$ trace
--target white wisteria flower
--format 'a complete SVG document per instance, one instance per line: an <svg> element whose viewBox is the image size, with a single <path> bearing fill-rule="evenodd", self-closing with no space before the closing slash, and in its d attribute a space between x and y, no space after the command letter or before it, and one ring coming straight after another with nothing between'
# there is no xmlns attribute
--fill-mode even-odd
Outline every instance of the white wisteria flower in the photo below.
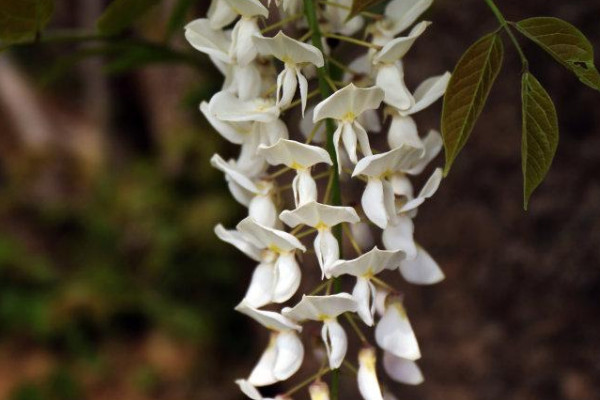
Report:
<svg viewBox="0 0 600 400"><path fill-rule="evenodd" d="M369 32L373 35L373 42L382 46L407 29L431 6L434 0L392 0L386 6L382 19L373 23L369 28Z"/></svg>
<svg viewBox="0 0 600 400"><path fill-rule="evenodd" d="M352 35L358 31L364 25L364 19L359 15L355 16L349 20L348 19L353 0L338 0L335 2L326 3L324 11L324 20L327 22L323 25L327 31L336 32L345 35Z"/></svg>
<svg viewBox="0 0 600 400"><path fill-rule="evenodd" d="M317 185L311 174L311 168L318 163L325 163L332 166L332 161L328 152L320 147L310 145L291 140L281 139L276 143L270 147L262 145L258 150L258 154L264 157L267 162L272 165L284 165L296 171L296 175L292 183L294 197L296 208L309 202L317 200Z"/></svg>
<svg viewBox="0 0 600 400"><path fill-rule="evenodd" d="M391 353L384 351L383 362L384 369L391 379L397 382L410 385L419 385L425 380L419 367L415 361L410 360L396 356Z"/></svg>
<svg viewBox="0 0 600 400"><path fill-rule="evenodd" d="M243 303L235 308L236 310L252 318L271 331L269 343L247 380L251 384L256 387L265 386L273 384L287 379L297 372L301 365L304 357L304 347L297 333L301 332L302 328L287 318L276 312L260 310L247 306Z"/></svg>
<svg viewBox="0 0 600 400"><path fill-rule="evenodd" d="M357 164L352 174L353 177L358 176L363 176L367 177L367 184L361 198L361 203L363 210L368 218L375 224L382 229L386 228L388 224L397 214L393 187L391 183L387 178L397 172L402 172L408 170L414 165L423 157L424 153L423 149L412 147L408 145L403 145L388 152L364 157Z"/></svg>
<svg viewBox="0 0 600 400"><path fill-rule="evenodd" d="M261 224L270 227L276 227L278 224L278 212L273 197L275 188L272 181L262 180L258 180L254 181L245 176L243 172L238 170L234 160L227 162L220 155L216 154L211 159L211 165L224 173L230 191L233 197L239 202L249 208L249 215Z"/></svg>
<svg viewBox="0 0 600 400"><path fill-rule="evenodd" d="M301 71L302 67L307 64L311 64L319 68L324 65L323 55L320 50L313 46L296 40L289 37L279 30L279 33L271 38L259 36L254 36L254 42L261 54L271 55L278 59L284 63L284 68L277 78L277 105L281 108L285 108L291 104L297 88L299 85L303 115L306 107L308 92L308 81Z"/></svg>
<svg viewBox="0 0 600 400"><path fill-rule="evenodd" d="M413 28L408 36L394 39L389 42L380 50L373 55L373 64L375 65L376 73L375 84L385 92L384 102L389 105L401 110L407 110L415 105L415 100L404 82L404 71L402 59L410 49L416 40L424 33L430 22L422 21Z"/></svg>
<svg viewBox="0 0 600 400"><path fill-rule="evenodd" d="M257 223L251 217L247 217L236 226L237 231L226 230L219 224L215 229L216 235L222 240L233 245L259 263L254 272L249 286L242 303L250 307L258 308L270 303L281 303L286 301L294 295L300 285L301 277L301 272L295 257L296 250L305 251L306 249L294 236L286 232L264 226Z"/></svg>
<svg viewBox="0 0 600 400"><path fill-rule="evenodd" d="M385 313L377 324L375 331L375 336L378 346L396 356L410 360L418 360L421 356L419 346L403 305L400 299L391 295L387 300Z"/></svg>
<svg viewBox="0 0 600 400"><path fill-rule="evenodd" d="M349 85L337 91L329 97L318 104L315 108L313 118L313 122L317 122L324 119L334 119L337 123L337 128L333 136L334 143L338 157L338 168L341 173L342 167L340 155L340 140L342 140L346 152L351 161L356 164L358 162L357 153L357 143L364 156L373 155L370 145L367 133L363 126L356 120L364 111L378 109L384 97L384 91L377 87L363 88L359 88L351 83Z"/></svg>
<svg viewBox="0 0 600 400"><path fill-rule="evenodd" d="M328 385L324 382L320 380L312 383L309 387L309 394L311 400L330 400L330 393Z"/></svg>
<svg viewBox="0 0 600 400"><path fill-rule="evenodd" d="M339 244L331 230L335 226L341 223L356 223L360 221L360 218L353 207L334 206L318 203L313 201L305 204L293 210L284 210L280 215L280 219L287 225L293 228L301 224L317 229L317 234L314 240L314 249L324 277L332 263L339 259Z"/></svg>
<svg viewBox="0 0 600 400"><path fill-rule="evenodd" d="M258 50L253 41L253 37L257 35L261 35L258 23L258 17L262 17L267 18L269 13L267 8L257 0L225 0L242 16L234 26L231 35L231 45L229 49L229 54L232 62L240 65L245 66L254 61L258 54Z"/></svg>
<svg viewBox="0 0 600 400"><path fill-rule="evenodd" d="M357 278L352 294L358 305L357 313L366 325L372 326L374 322L375 303L376 289L371 280L376 275L385 270L392 270L398 268L401 262L407 255L401 251L391 251L381 250L375 247L372 250L352 260L339 260L334 263L328 271L328 276L338 277L342 275L351 275Z"/></svg>
<svg viewBox="0 0 600 400"><path fill-rule="evenodd" d="M358 387L363 399L368 400L383 400L382 392L379 383L376 370L376 353L374 348L370 347L366 347L361 349L358 356L359 364L357 375Z"/></svg>
<svg viewBox="0 0 600 400"><path fill-rule="evenodd" d="M324 322L321 332L322 339L326 347L330 368L335 369L340 367L346 355L348 342L346 333L337 320L338 316L346 312L356 312L357 308L357 304L352 295L345 293L339 293L334 295L322 296L309 296L303 295L302 300L292 308L286 307L281 312L290 319L297 321L311 320Z"/></svg>

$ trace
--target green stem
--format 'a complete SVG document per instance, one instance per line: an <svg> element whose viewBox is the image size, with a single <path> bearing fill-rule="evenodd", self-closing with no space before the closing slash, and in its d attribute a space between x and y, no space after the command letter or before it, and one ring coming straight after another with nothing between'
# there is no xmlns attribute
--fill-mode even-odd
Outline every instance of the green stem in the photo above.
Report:
<svg viewBox="0 0 600 400"><path fill-rule="evenodd" d="M333 119L326 120L327 140L327 149L333 162L332 169L333 173L331 191L331 204L338 206L342 205L338 168L337 156L333 138L335 127ZM316 0L304 0L304 12L308 22L309 28L312 32L311 40L313 45L323 53L322 36L318 20L317 11ZM324 66L317 70L320 92L323 99L327 98L332 94L332 90L327 81L331 81L329 63L325 60ZM338 400L339 386L339 370L333 370L331 377L331 400ZM333 230L333 234L337 238L339 245L339 253L341 258L343 253L342 238L342 225L337 225ZM333 285L334 292L339 292L341 289L341 282L336 278Z"/></svg>
<svg viewBox="0 0 600 400"><path fill-rule="evenodd" d="M523 69L526 70L528 69L528 61L519 43L514 34L510 28L509 24L502 13L494 2L494 0L484 0L491 10L499 22L501 26L506 32L513 43L518 53L520 58L523 65Z"/></svg>

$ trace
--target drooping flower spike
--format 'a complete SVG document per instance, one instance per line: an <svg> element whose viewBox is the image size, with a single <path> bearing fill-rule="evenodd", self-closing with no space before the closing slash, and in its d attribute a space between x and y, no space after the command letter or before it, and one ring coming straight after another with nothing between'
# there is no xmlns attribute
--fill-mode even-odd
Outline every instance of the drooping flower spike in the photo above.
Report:
<svg viewBox="0 0 600 400"><path fill-rule="evenodd" d="M277 143L271 146L262 146L258 149L258 153L271 165L284 165L296 171L296 176L292 182L292 186L296 208L312 201L317 201L317 185L311 174L311 168L318 163L325 163L332 166L332 162L329 153L324 149L320 147L304 144L293 140L280 139Z"/></svg>
<svg viewBox="0 0 600 400"><path fill-rule="evenodd" d="M254 36L254 41L260 53L273 56L284 63L284 68L277 78L277 103L278 107L283 108L289 106L299 85L302 105L302 113L304 113L306 106L308 94L308 84L307 80L301 71L301 67L306 64L311 64L319 68L324 65L323 55L320 50L313 46L290 38L281 31L278 34L271 38L259 36Z"/></svg>
<svg viewBox="0 0 600 400"><path fill-rule="evenodd" d="M330 368L335 369L340 367L345 357L348 343L347 336L343 328L337 320L337 317L346 312L357 312L357 304L353 296L347 293L338 293L338 294L326 296L308 296L304 295L301 301L292 308L283 308L282 313L287 317L299 322L307 320L322 321L323 325L321 332L322 339L326 347Z"/></svg>
<svg viewBox="0 0 600 400"><path fill-rule="evenodd" d="M340 139L344 146L344 148L350 159L353 163L358 163L357 152L357 145L359 145L362 153L367 156L372 154L367 132L357 119L364 111L378 109L384 97L384 92L379 88L374 87L368 88L359 88L352 83L339 90L316 106L314 111L313 122L317 122L327 118L334 119L338 125L333 137L333 141L335 146L338 157L339 172L343 171L340 156Z"/></svg>
<svg viewBox="0 0 600 400"><path fill-rule="evenodd" d="M352 207L331 206L319 203L313 201L305 204L294 210L284 210L280 215L280 219L287 225L293 228L301 224L317 229L317 234L314 240L314 248L323 276L326 276L328 270L333 263L339 259L339 244L331 230L335 226L341 223L355 223L360 221L360 217Z"/></svg>
<svg viewBox="0 0 600 400"><path fill-rule="evenodd" d="M276 312L259 310L248 306L243 303L235 308L236 310L252 318L271 331L269 343L247 380L252 385L257 387L270 385L287 379L297 372L302 363L304 355L304 347L297 333L302 331L302 327L287 318Z"/></svg>

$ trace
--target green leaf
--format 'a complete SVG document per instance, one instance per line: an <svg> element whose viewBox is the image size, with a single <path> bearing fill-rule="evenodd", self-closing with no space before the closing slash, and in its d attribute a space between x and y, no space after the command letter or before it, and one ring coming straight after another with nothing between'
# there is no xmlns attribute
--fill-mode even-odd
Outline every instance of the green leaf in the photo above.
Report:
<svg viewBox="0 0 600 400"><path fill-rule="evenodd" d="M382 2L384 0L354 0L349 14L347 18L348 20L359 14L361 12L377 4Z"/></svg>
<svg viewBox="0 0 600 400"><path fill-rule="evenodd" d="M593 47L584 34L575 27L567 22L557 18L549 17L535 17L516 22L516 28L524 35L530 39L547 52L560 63L575 74L583 83L597 90L600 90L600 75L594 64L594 56Z"/></svg>
<svg viewBox="0 0 600 400"><path fill-rule="evenodd" d="M493 84L501 68L503 59L503 46L500 37L496 34L488 34L480 39L467 49L456 66L448 85L443 102L441 126L445 150L446 161L444 173L447 175L456 157L465 144L470 135L476 121L481 113Z"/></svg>
<svg viewBox="0 0 600 400"><path fill-rule="evenodd" d="M532 193L541 183L549 170L557 148L559 135L557 114L553 103L549 95L536 78L527 71L522 76L522 86L521 90L522 102L522 166L524 182L524 206L526 210Z"/></svg>
<svg viewBox="0 0 600 400"><path fill-rule="evenodd" d="M140 17L153 6L160 2L160 0L114 0L107 8L98 20L97 25L99 31L104 34L109 35L113 35L118 34L133 24L134 21Z"/></svg>
<svg viewBox="0 0 600 400"><path fill-rule="evenodd" d="M16 43L31 40L35 38L36 33L43 29L49 21L54 11L54 0L0 0L0 40L5 44Z"/></svg>

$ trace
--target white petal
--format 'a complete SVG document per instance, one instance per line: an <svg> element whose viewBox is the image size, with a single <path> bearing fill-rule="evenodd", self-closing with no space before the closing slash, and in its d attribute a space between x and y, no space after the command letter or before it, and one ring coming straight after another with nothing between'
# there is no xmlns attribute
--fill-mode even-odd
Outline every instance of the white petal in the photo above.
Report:
<svg viewBox="0 0 600 400"><path fill-rule="evenodd" d="M239 379L234 382L240 387L240 388L243 393L251 399L254 400L263 400L263 398L259 391L254 387L251 383L244 379Z"/></svg>
<svg viewBox="0 0 600 400"><path fill-rule="evenodd" d="M261 356L257 364L256 364L248 378L248 382L252 385L257 387L270 385L278 381L273 372L277 355L277 350L275 344L276 333L271 335L270 341L267 347Z"/></svg>
<svg viewBox="0 0 600 400"><path fill-rule="evenodd" d="M369 178L361 199L361 203L363 210L368 218L372 222L382 229L387 228L389 217L384 204L384 193L382 180L378 178Z"/></svg>
<svg viewBox="0 0 600 400"><path fill-rule="evenodd" d="M293 182L295 203L296 207L301 206L309 202L317 200L317 186L315 181L312 177L309 170L299 170Z"/></svg>
<svg viewBox="0 0 600 400"><path fill-rule="evenodd" d="M350 227L352 235L357 243L361 249L373 248L375 241L373 233L368 223L366 222L358 222L360 223L352 224Z"/></svg>
<svg viewBox="0 0 600 400"><path fill-rule="evenodd" d="M247 217L239 223L236 228L248 236L254 238L263 244L264 248L268 248L276 252L290 252L296 249L303 251L307 250L306 249L299 240L292 235L286 232L261 225L249 217Z"/></svg>
<svg viewBox="0 0 600 400"><path fill-rule="evenodd" d="M394 381L411 385L420 385L424 380L423 374L417 364L413 361L398 357L388 352L384 352L383 361L384 368L387 373Z"/></svg>
<svg viewBox="0 0 600 400"><path fill-rule="evenodd" d="M271 195L256 195L251 201L249 205L249 216L252 218L258 223L264 226L272 228L275 227L278 221L278 212Z"/></svg>
<svg viewBox="0 0 600 400"><path fill-rule="evenodd" d="M411 283L421 285L429 285L437 283L443 280L445 276L438 264L433 259L422 247L416 246L417 251L414 259L403 261L400 266L400 271L405 280Z"/></svg>
<svg viewBox="0 0 600 400"><path fill-rule="evenodd" d="M213 29L208 19L196 19L185 26L185 36L189 43L197 50L216 58L220 61L227 63L230 63L230 58L228 54L228 50L230 46L230 41L222 31Z"/></svg>
<svg viewBox="0 0 600 400"><path fill-rule="evenodd" d="M222 121L209 112L209 103L203 101L200 105L200 110L211 125L217 132L227 140L237 145L244 143L247 137L250 132L251 128L249 123L234 123Z"/></svg>
<svg viewBox="0 0 600 400"><path fill-rule="evenodd" d="M373 326L373 314L371 305L372 303L372 298L374 294L372 291L370 281L366 278L358 277L352 293L358 305L357 312L360 317L367 326Z"/></svg>
<svg viewBox="0 0 600 400"><path fill-rule="evenodd" d="M283 121L279 119L276 119L267 123L263 123L255 122L253 128L256 133L260 139L260 145L270 146L276 143L280 139L288 139L289 133L287 127Z"/></svg>
<svg viewBox="0 0 600 400"><path fill-rule="evenodd" d="M386 289L378 288L376 292L375 299L374 303L377 314L380 317L384 315L386 307L385 302L386 304L387 295L388 297L389 293Z"/></svg>
<svg viewBox="0 0 600 400"><path fill-rule="evenodd" d="M250 121L263 122L271 122L275 120L279 117L279 110L274 104L267 100L258 99L253 101L243 101L228 91L223 91L214 95L209 102L209 112L217 118L223 121L238 122Z"/></svg>
<svg viewBox="0 0 600 400"><path fill-rule="evenodd" d="M359 353L359 367L357 377L359 390L364 400L383 400L381 389L378 380L376 370L376 363L375 350L372 348L363 348Z"/></svg>
<svg viewBox="0 0 600 400"><path fill-rule="evenodd" d="M279 31L273 38L256 36L253 39L259 50L262 54L271 55L280 60L286 63L294 64L309 63L321 68L324 64L324 59L320 50L312 45L293 39L284 34L283 31Z"/></svg>
<svg viewBox="0 0 600 400"><path fill-rule="evenodd" d="M251 63L245 66L233 65L231 74L233 78L229 89L243 101L247 101L255 99L259 97L262 90L262 80L260 71L255 63Z"/></svg>
<svg viewBox="0 0 600 400"><path fill-rule="evenodd" d="M302 117L304 117L304 115L308 99L308 82L305 76L301 73L300 69L297 69L296 73L297 75L298 84L300 92L301 99L302 113Z"/></svg>
<svg viewBox="0 0 600 400"><path fill-rule="evenodd" d="M433 173L428 180L424 185L416 198L410 201L403 206L398 212L404 213L412 210L416 208L422 204L425 200L431 197L435 194L438 189L440 184L443 177L443 172L441 168L437 168Z"/></svg>
<svg viewBox="0 0 600 400"><path fill-rule="evenodd" d="M234 9L239 15L246 17L250 17L261 16L267 18L269 14L268 9L258 0L223 0L228 3L230 7Z"/></svg>
<svg viewBox="0 0 600 400"><path fill-rule="evenodd" d="M281 79L278 76L278 99L277 103L278 107L283 108L287 107L291 104L295 94L298 84L296 74L294 70L289 68L286 66L282 72L280 73Z"/></svg>
<svg viewBox="0 0 600 400"><path fill-rule="evenodd" d="M422 141L423 145L425 149L425 154L423 158L410 169L405 172L412 175L417 175L421 173L428 164L438 155L441 150L443 145L443 141L441 136L438 132L434 130L430 130L427 135Z"/></svg>
<svg viewBox="0 0 600 400"><path fill-rule="evenodd" d="M323 296L303 296L301 301L292 308L284 308L282 311L283 315L296 321L312 320L319 321L335 318L345 312L355 312L357 308L357 304L352 295L345 293L338 293L338 294Z"/></svg>
<svg viewBox="0 0 600 400"><path fill-rule="evenodd" d="M269 263L260 263L255 269L245 296L242 302L249 307L258 308L263 306L272 302L273 285L274 275L274 266Z"/></svg>
<svg viewBox="0 0 600 400"><path fill-rule="evenodd" d="M352 162L352 163L356 164L358 160L357 157L357 136L354 130L354 124L343 122L342 125L342 130L341 137L346 153Z"/></svg>
<svg viewBox="0 0 600 400"><path fill-rule="evenodd" d="M373 249L352 260L340 260L335 263L329 271L332 276L336 277L347 274L358 277L363 276L369 276L376 275L385 270L392 270L397 268L405 258L404 252L400 251L381 250L375 247Z"/></svg>
<svg viewBox="0 0 600 400"><path fill-rule="evenodd" d="M313 227L332 227L344 222L351 223L359 222L360 218L353 207L333 206L314 202L310 202L294 210L285 210L280 214L280 218L284 223L292 228L300 224L304 224Z"/></svg>
<svg viewBox="0 0 600 400"><path fill-rule="evenodd" d="M417 88L414 94L415 105L409 110L410 115L416 113L426 108L443 96L451 76L451 75L448 71L442 75L429 78L422 82Z"/></svg>
<svg viewBox="0 0 600 400"><path fill-rule="evenodd" d="M413 28L407 37L399 37L386 44L375 56L373 60L374 63L382 63L391 64L401 59L410 49L418 37L423 34L426 29L431 23L427 21L422 21Z"/></svg>
<svg viewBox="0 0 600 400"><path fill-rule="evenodd" d="M338 167L338 172L341 176L343 169L343 164L342 153L340 145L341 138L345 123L339 123L333 135L333 141L334 147L336 151L336 159Z"/></svg>
<svg viewBox="0 0 600 400"><path fill-rule="evenodd" d="M384 96L383 91L377 87L363 88L359 88L351 83L349 85L337 91L329 97L318 104L315 108L313 119L314 122L324 119L329 118L340 120L346 119L351 121L367 110L375 109L379 108Z"/></svg>
<svg viewBox="0 0 600 400"><path fill-rule="evenodd" d="M406 259L412 259L416 257L417 251L414 239L414 225L412 219L408 216L404 215L400 215L395 219L394 224L390 224L383 232L382 237L382 241L386 249L389 250L403 251L406 255Z"/></svg>
<svg viewBox="0 0 600 400"><path fill-rule="evenodd" d="M243 234L235 230L227 230L219 223L214 229L215 233L219 239L230 244L234 246L248 256L256 261L261 261L261 251L250 242L247 239Z"/></svg>
<svg viewBox="0 0 600 400"><path fill-rule="evenodd" d="M388 145L392 148L396 148L405 145L417 148L423 147L423 143L419 137L416 124L413 118L409 116L402 116L397 113L393 114L388 134Z"/></svg>
<svg viewBox="0 0 600 400"><path fill-rule="evenodd" d="M361 124L356 120L352 125L354 132L360 146L363 155L368 156L373 154L370 145L367 133Z"/></svg>
<svg viewBox="0 0 600 400"><path fill-rule="evenodd" d="M292 321L284 316L276 312L256 309L242 302L234 309L252 318L268 329L279 332L294 330L299 332L303 329L301 326L296 324Z"/></svg>
<svg viewBox="0 0 600 400"><path fill-rule="evenodd" d="M296 293L301 281L301 271L295 257L294 253L286 253L279 256L275 264L275 275L273 299L274 303L281 303L286 301Z"/></svg>
<svg viewBox="0 0 600 400"><path fill-rule="evenodd" d="M417 148L406 145L404 145L387 152L365 157L358 162L353 172L352 176L363 175L369 177L378 178L391 172L401 172L410 168L418 162L425 152L422 148Z"/></svg>
<svg viewBox="0 0 600 400"><path fill-rule="evenodd" d="M384 102L389 105L399 110L409 110L414 104L414 99L407 87L404 81L404 71L401 63L397 63L395 64L386 64L378 67L376 78L376 86L380 88L384 91Z"/></svg>
<svg viewBox="0 0 600 400"><path fill-rule="evenodd" d="M402 32L415 22L419 16L429 8L433 2L433 0L393 0L386 6L384 14L387 19L392 22L391 28L388 28L392 37Z"/></svg>
<svg viewBox="0 0 600 400"><path fill-rule="evenodd" d="M382 127L377 110L367 110L361 114L357 120L367 131L374 133L381 131Z"/></svg>
<svg viewBox="0 0 600 400"><path fill-rule="evenodd" d="M302 363L304 355L304 348L301 341L295 332L291 331L279 333L277 336L275 344L277 354L274 366L273 373L276 379L280 381L286 380L298 371Z"/></svg>
<svg viewBox="0 0 600 400"><path fill-rule="evenodd" d="M336 319L329 319L324 322L321 333L322 339L326 346L330 368L335 369L340 367L345 357L347 350L347 335L342 327Z"/></svg>
<svg viewBox="0 0 600 400"><path fill-rule="evenodd" d="M220 155L214 154L211 158L210 162L212 166L226 174L230 179L248 191L252 193L258 193L259 191L258 187L256 186L254 182L241 172L235 168L235 166L230 163L226 162Z"/></svg>
<svg viewBox="0 0 600 400"><path fill-rule="evenodd" d="M320 147L301 143L293 140L280 139L273 146L259 146L258 153L266 159L269 164L274 165L278 165L283 164L291 168L298 169L305 169L319 163L324 163L332 165L332 162L329 153L324 149Z"/></svg>
<svg viewBox="0 0 600 400"><path fill-rule="evenodd" d="M318 262L322 272L322 277L328 275L331 267L339 258L339 244L337 240L330 230L320 230L315 237L314 242L314 247Z"/></svg>
<svg viewBox="0 0 600 400"><path fill-rule="evenodd" d="M389 178L395 195L404 197L407 199L412 199L414 191L413 186L409 178L405 174L400 172L394 174Z"/></svg>
<svg viewBox="0 0 600 400"><path fill-rule="evenodd" d="M388 305L384 315L378 323L375 332L376 343L383 349L397 356L411 360L419 359L421 355L419 347L414 333L404 308L401 303L396 301Z"/></svg>

